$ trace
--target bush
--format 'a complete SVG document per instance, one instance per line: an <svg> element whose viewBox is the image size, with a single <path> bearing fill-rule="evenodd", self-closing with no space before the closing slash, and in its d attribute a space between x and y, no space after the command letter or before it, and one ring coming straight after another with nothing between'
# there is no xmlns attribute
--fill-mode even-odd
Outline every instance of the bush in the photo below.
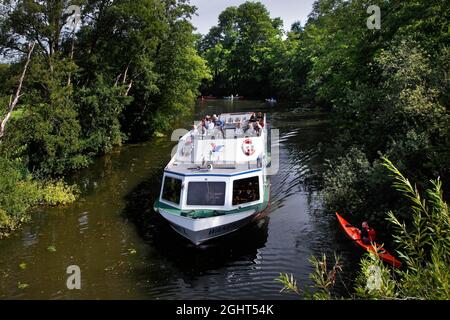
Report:
<svg viewBox="0 0 450 320"><path fill-rule="evenodd" d="M380 220L380 218L393 202L394 198L389 190L390 178L385 175L384 169L378 160L371 163L364 152L357 148L351 148L347 154L333 162L328 162L328 168L324 173L324 185L323 192L324 202L327 209L334 212L336 211L349 212L370 220Z"/></svg>
<svg viewBox="0 0 450 320"><path fill-rule="evenodd" d="M8 236L10 232L18 228L24 222L28 221L30 217L29 209L37 204L52 205L68 204L74 202L78 194L78 190L76 186L69 186L61 180L49 181L42 181L34 179L20 161L13 161L0 157L0 238Z"/></svg>
<svg viewBox="0 0 450 320"><path fill-rule="evenodd" d="M74 202L79 194L79 188L75 185L67 185L64 181L60 180L54 181L47 181L43 183L40 190L41 198L43 204L52 206L61 205L66 205Z"/></svg>

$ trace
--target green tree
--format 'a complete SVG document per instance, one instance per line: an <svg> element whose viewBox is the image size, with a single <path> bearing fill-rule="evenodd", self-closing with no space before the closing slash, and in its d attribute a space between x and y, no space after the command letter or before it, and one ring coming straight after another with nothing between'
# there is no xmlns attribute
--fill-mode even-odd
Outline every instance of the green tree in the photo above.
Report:
<svg viewBox="0 0 450 320"><path fill-rule="evenodd" d="M272 19L264 5L258 2L247 2L237 7L229 7L220 14L218 26L213 27L200 43L203 58L207 59L209 67L215 72L213 82L203 90L219 95L239 94L249 97L259 97L263 94L275 94L275 83L272 77L276 62L280 55L284 55L284 47L282 37L282 21L278 18Z"/></svg>

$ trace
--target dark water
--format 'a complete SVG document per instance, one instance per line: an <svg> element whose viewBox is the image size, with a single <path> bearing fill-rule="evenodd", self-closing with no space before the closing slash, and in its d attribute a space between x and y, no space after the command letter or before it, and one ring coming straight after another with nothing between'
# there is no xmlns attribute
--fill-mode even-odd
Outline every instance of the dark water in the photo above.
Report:
<svg viewBox="0 0 450 320"><path fill-rule="evenodd" d="M308 275L313 271L309 262L310 256L325 253L332 257L334 250L341 255L344 263L343 280L350 278L357 265L354 249L339 231L333 215L323 210L315 176L324 168L319 152L321 145L329 139L327 115L320 112L286 106L269 106L263 103L246 101L237 102L207 101L197 106L195 115L183 122L186 129L191 120L205 114L251 110L268 112L272 127L280 130L280 171L272 179L271 206L267 217L235 233L197 248L176 234L152 209L153 202L159 193L162 170L170 158L170 152L174 145L169 138L159 138L143 144L129 145L99 159L91 166L72 177L84 191L78 203L62 208L39 208L34 214L31 222L9 239L0 241L0 298L17 299L289 299L297 297L289 294L280 294L280 284L273 280L282 272L293 273L302 288L311 285ZM81 270L82 290L68 290L66 286L66 267L77 264ZM347 294L347 288L338 283L338 293Z"/></svg>

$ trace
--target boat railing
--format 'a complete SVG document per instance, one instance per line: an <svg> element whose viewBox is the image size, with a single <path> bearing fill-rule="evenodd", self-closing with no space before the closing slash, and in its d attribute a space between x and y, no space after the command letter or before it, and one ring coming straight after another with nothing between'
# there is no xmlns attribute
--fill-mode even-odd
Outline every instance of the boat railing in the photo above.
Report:
<svg viewBox="0 0 450 320"><path fill-rule="evenodd" d="M190 166L186 169L194 172L206 172L211 171L215 169L226 170L235 170L239 168L247 170L259 169L262 168L262 159L258 158L257 160L253 161L248 161L244 163L237 164L236 162L224 161L210 161L194 162L190 163ZM175 166L177 165L175 162Z"/></svg>
<svg viewBox="0 0 450 320"><path fill-rule="evenodd" d="M190 131L190 135L201 140L210 140L223 139L244 138L250 138L262 136L260 131L259 133L255 130L250 131L248 130L237 130L237 128L223 128L219 129L215 128L216 129L207 129L205 133L200 132L196 132L192 130Z"/></svg>

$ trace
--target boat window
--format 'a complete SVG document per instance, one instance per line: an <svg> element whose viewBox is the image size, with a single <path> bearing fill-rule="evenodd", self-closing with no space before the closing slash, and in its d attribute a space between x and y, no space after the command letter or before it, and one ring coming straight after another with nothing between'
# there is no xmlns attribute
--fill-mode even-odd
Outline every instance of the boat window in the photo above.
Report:
<svg viewBox="0 0 450 320"><path fill-rule="evenodd" d="M223 206L225 203L225 192L226 182L189 182L188 186L187 205L196 205L219 206Z"/></svg>
<svg viewBox="0 0 450 320"><path fill-rule="evenodd" d="M233 197L232 204L237 205L251 202L256 201L260 199L259 188L259 176L237 180L233 181Z"/></svg>
<svg viewBox="0 0 450 320"><path fill-rule="evenodd" d="M180 197L182 181L179 179L174 178L166 176L164 182L164 186L162 195L162 199L173 203L178 204L180 203Z"/></svg>

